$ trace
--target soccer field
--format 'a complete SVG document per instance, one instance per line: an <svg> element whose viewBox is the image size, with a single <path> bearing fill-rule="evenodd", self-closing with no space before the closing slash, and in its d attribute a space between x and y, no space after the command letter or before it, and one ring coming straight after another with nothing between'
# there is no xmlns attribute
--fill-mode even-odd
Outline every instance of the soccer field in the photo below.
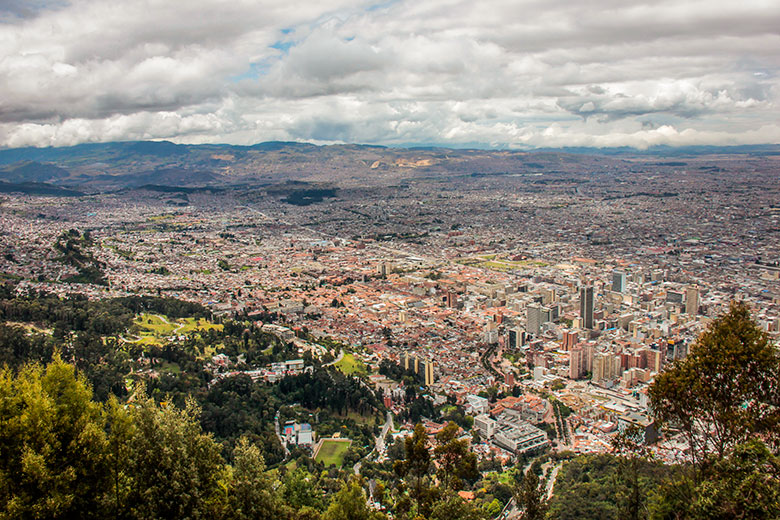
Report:
<svg viewBox="0 0 780 520"><path fill-rule="evenodd" d="M322 462L326 467L332 464L337 467L341 467L345 455L351 444L351 440L337 440L325 439L323 442L315 457L315 461Z"/></svg>

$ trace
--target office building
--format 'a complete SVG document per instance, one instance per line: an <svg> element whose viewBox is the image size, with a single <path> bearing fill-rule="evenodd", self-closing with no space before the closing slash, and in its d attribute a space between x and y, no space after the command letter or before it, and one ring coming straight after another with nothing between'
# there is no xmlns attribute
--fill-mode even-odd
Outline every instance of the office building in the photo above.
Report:
<svg viewBox="0 0 780 520"><path fill-rule="evenodd" d="M473 425L475 429L480 433L481 438L486 440L492 438L497 428L497 422L484 414L480 414L475 417Z"/></svg>
<svg viewBox="0 0 780 520"><path fill-rule="evenodd" d="M499 417L493 438L494 444L516 455L543 448L549 445L549 441L544 431L520 419L519 413L511 410L505 410Z"/></svg>
<svg viewBox="0 0 780 520"><path fill-rule="evenodd" d="M526 328L529 333L535 335L539 335L541 331L541 326L543 322L542 311L543 308L537 304L532 304L527 307L526 313L527 317Z"/></svg>
<svg viewBox="0 0 780 520"><path fill-rule="evenodd" d="M686 288L685 295L685 311L688 315L692 316L696 316L699 311L699 290L697 286L691 286Z"/></svg>
<svg viewBox="0 0 780 520"><path fill-rule="evenodd" d="M612 272L612 291L619 292L624 292L626 288L627 277L625 272L617 270Z"/></svg>
<svg viewBox="0 0 780 520"><path fill-rule="evenodd" d="M563 330L562 344L563 350L567 351L574 347L579 341L579 333L576 331Z"/></svg>
<svg viewBox="0 0 780 520"><path fill-rule="evenodd" d="M583 321L583 328L589 329L593 329L594 321L594 290L593 286L590 285L581 287L580 292L580 315Z"/></svg>
<svg viewBox="0 0 780 520"><path fill-rule="evenodd" d="M519 349L524 346L525 346L528 340L528 335L525 330L520 327L516 327L508 330L507 345L509 349Z"/></svg>

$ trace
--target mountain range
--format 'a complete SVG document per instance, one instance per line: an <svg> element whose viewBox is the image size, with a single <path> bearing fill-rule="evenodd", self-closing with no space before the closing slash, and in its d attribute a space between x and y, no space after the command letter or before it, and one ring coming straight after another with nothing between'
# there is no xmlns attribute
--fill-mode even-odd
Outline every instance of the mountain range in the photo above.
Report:
<svg viewBox="0 0 780 520"><path fill-rule="evenodd" d="M323 146L293 142L265 142L250 146L212 144L185 145L162 141L142 141L75 145L71 147L0 149L0 191L13 191L16 186L46 190L68 189L70 194L109 191L148 185L181 187L260 186L292 181L315 183L335 183L342 186L359 186L365 183L391 184L395 182L445 176L557 173L625 169L628 162L641 162L680 167L686 165L686 158L725 154L755 157L780 155L780 145L721 147L654 148L642 151L627 148L611 149L574 148L534 150L530 151L434 148L395 148L353 144ZM664 158L674 159L660 162Z"/></svg>

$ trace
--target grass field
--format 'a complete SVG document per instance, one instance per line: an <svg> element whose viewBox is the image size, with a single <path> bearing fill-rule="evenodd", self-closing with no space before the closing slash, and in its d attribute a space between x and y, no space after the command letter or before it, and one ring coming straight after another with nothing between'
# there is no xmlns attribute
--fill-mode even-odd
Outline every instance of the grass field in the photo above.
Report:
<svg viewBox="0 0 780 520"><path fill-rule="evenodd" d="M323 463L326 467L332 464L338 467L342 466L344 457L346 454L351 444L351 440L328 440L322 440L322 445L315 458L315 461Z"/></svg>
<svg viewBox="0 0 780 520"><path fill-rule="evenodd" d="M157 336L168 336L172 334L186 334L195 331L199 331L213 329L221 330L224 326L220 324L214 324L202 318L187 318L175 320L171 320L164 316L148 314L141 314L134 322L146 332L149 332Z"/></svg>
<svg viewBox="0 0 780 520"><path fill-rule="evenodd" d="M137 339L122 338L126 341L142 345L157 345L161 346L167 343L169 337L173 335L180 335L212 329L222 330L223 325L211 323L207 320L199 318L187 318L175 320L170 319L165 316L150 314L141 314L134 321L138 328L136 333ZM213 349L215 354L217 349ZM133 334L129 336L132 338Z"/></svg>
<svg viewBox="0 0 780 520"><path fill-rule="evenodd" d="M362 374L366 374L367 372L365 365L360 361L355 358L353 354L349 353L345 353L341 361L333 365L346 375L350 375L354 373Z"/></svg>

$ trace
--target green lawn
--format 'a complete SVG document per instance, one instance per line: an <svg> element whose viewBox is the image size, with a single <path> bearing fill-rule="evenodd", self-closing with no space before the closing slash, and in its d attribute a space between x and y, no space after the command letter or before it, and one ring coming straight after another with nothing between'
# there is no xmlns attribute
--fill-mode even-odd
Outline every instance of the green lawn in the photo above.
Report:
<svg viewBox="0 0 780 520"><path fill-rule="evenodd" d="M184 323L184 327L179 330L179 334L185 334L197 330L211 330L209 329L223 330L223 324L214 324L205 319L199 318L186 318L184 319L177 320L177 324L181 324Z"/></svg>
<svg viewBox="0 0 780 520"><path fill-rule="evenodd" d="M350 375L355 373L362 374L366 374L367 372L365 365L360 361L355 358L353 354L349 353L345 353L341 361L333 365L346 375Z"/></svg>
<svg viewBox="0 0 780 520"><path fill-rule="evenodd" d="M351 444L351 440L324 440L322 446L315 457L315 461L324 463L323 464L327 467L332 464L337 467L341 467L344 458Z"/></svg>
<svg viewBox="0 0 780 520"><path fill-rule="evenodd" d="M141 314L135 322L136 323L143 328L152 332L157 335L170 335L176 327L176 325L172 323L167 323L158 316L149 314Z"/></svg>
<svg viewBox="0 0 780 520"><path fill-rule="evenodd" d="M162 316L147 314L141 314L134 322L145 331L141 335L145 332L154 336L159 339L175 334L186 334L195 331L199 331L213 329L222 330L223 325L211 323L207 320L200 318L187 318L175 320Z"/></svg>

